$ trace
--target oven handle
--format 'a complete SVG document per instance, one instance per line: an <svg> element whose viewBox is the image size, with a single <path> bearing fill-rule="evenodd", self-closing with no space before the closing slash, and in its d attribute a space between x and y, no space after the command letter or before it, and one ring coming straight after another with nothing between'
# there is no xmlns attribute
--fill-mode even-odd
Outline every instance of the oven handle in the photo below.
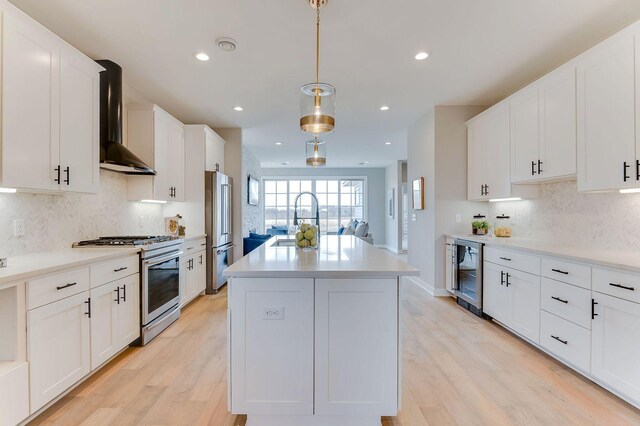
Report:
<svg viewBox="0 0 640 426"><path fill-rule="evenodd" d="M154 258L146 259L144 263L148 266L152 266L158 264L164 263L164 262L178 258L183 254L183 250L175 253L168 256L158 258Z"/></svg>

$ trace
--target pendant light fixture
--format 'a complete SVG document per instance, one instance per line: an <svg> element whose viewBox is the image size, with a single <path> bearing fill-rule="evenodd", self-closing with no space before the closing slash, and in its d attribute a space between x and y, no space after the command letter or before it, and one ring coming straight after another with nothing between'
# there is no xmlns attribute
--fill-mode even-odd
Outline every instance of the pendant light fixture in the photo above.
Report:
<svg viewBox="0 0 640 426"><path fill-rule="evenodd" d="M300 127L302 131L313 133L324 133L333 131L335 124L335 98L336 90L332 85L324 83L320 83L319 76L320 48L320 8L327 4L328 0L309 0L311 7L316 9L317 14L316 33L316 82L304 85L301 89L301 95L300 106L301 110Z"/></svg>
<svg viewBox="0 0 640 426"><path fill-rule="evenodd" d="M315 135L314 139L306 142L306 163L308 166L317 167L326 166L326 144L323 140L319 140Z"/></svg>

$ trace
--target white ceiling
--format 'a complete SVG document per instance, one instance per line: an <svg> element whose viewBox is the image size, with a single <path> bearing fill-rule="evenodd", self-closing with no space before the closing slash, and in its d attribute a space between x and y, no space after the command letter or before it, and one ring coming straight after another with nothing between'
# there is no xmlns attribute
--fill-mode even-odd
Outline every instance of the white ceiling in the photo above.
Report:
<svg viewBox="0 0 640 426"><path fill-rule="evenodd" d="M640 0L331 0L322 11L321 79L337 87L336 132L328 136L328 167L353 166L369 160L369 167L387 166L394 160L406 158L406 128L434 105L490 105L632 22L640 18ZM244 141L264 166L273 167L290 160L290 167L303 166L306 135L298 131L299 87L314 79L315 15L306 0L11 0L15 4L93 58L109 58L123 66L126 82L186 123L206 123L213 127L242 127ZM239 43L236 53L224 53L213 45L216 37L230 36ZM192 58L195 51L206 51L213 59L205 63ZM421 49L431 52L431 58L418 63L413 57ZM392 107L387 113L378 110L383 103ZM244 112L234 112L234 105L243 105Z"/></svg>

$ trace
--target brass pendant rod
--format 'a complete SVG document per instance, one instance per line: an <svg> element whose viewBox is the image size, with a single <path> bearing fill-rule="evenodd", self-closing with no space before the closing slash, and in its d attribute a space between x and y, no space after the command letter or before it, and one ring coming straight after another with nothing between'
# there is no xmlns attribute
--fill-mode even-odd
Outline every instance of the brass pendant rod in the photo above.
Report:
<svg viewBox="0 0 640 426"><path fill-rule="evenodd" d="M316 84L319 85L319 61L320 55L319 57L320 45L320 1L318 1L316 6L317 12L317 26L316 49Z"/></svg>

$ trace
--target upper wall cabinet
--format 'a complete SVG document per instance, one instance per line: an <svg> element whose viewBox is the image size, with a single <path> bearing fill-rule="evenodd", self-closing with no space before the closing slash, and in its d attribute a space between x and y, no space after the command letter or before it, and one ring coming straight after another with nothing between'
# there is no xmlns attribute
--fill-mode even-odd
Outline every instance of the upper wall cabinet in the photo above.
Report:
<svg viewBox="0 0 640 426"><path fill-rule="evenodd" d="M537 186L515 186L511 184L510 167L510 103L502 102L479 115L468 122L468 199L475 201L521 197L529 198L537 196Z"/></svg>
<svg viewBox="0 0 640 426"><path fill-rule="evenodd" d="M576 172L576 90L575 63L568 63L512 96L509 100L511 104L511 182L516 183L525 183L573 178Z"/></svg>
<svg viewBox="0 0 640 426"><path fill-rule="evenodd" d="M185 201L196 202L204 202L204 197L205 187L204 174L205 170L210 171L216 171L216 164L220 172L224 172L224 146L226 142L216 133L206 125L185 125Z"/></svg>
<svg viewBox="0 0 640 426"><path fill-rule="evenodd" d="M185 201L185 152L184 125L165 111L156 105L150 104L129 104L127 108L127 137L128 147L139 155L144 162L154 168L157 174L153 176L128 176L128 199L135 200Z"/></svg>
<svg viewBox="0 0 640 426"><path fill-rule="evenodd" d="M638 100L636 84L638 73L636 69L637 53L636 41L637 25L621 32L580 56L577 61L577 124L578 146L578 190L583 191L601 191L637 187L640 183L640 166L637 146L638 142L638 134L636 130L636 108Z"/></svg>
<svg viewBox="0 0 640 426"><path fill-rule="evenodd" d="M99 183L99 74L101 67L29 17L7 5L0 5L8 9L2 11L3 24L2 29L2 161L0 185L24 190L49 191L97 192Z"/></svg>

